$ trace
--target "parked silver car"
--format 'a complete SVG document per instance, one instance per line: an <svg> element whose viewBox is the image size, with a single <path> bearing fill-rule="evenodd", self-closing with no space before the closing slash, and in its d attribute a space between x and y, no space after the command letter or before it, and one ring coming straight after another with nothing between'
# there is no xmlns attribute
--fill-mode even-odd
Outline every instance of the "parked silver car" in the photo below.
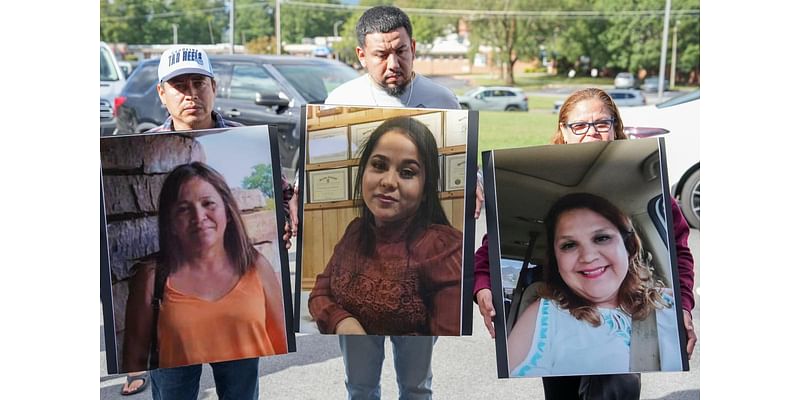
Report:
<svg viewBox="0 0 800 400"><path fill-rule="evenodd" d="M636 79L632 73L628 72L621 72L616 75L614 82L614 87L619 89L636 88Z"/></svg>
<svg viewBox="0 0 800 400"><path fill-rule="evenodd" d="M632 89L611 89L606 91L618 107L629 107L646 105L646 98L640 90ZM553 112L558 113L563 102L563 100L558 100L554 102L554 107Z"/></svg>
<svg viewBox="0 0 800 400"><path fill-rule="evenodd" d="M658 76L652 76L645 78L641 87L645 92L657 92L658 90L659 81ZM663 87L665 91L669 89L669 83L665 77L663 81Z"/></svg>
<svg viewBox="0 0 800 400"><path fill-rule="evenodd" d="M462 108L466 109L477 110L519 111L528 111L528 98L521 89L513 87L499 86L491 87L479 87L471 90L462 96L458 96L458 100Z"/></svg>

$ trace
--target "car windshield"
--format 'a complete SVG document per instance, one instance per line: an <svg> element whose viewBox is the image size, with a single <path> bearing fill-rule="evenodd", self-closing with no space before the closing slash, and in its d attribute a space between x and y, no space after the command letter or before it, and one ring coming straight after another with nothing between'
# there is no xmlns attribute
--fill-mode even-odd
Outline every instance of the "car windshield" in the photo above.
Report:
<svg viewBox="0 0 800 400"><path fill-rule="evenodd" d="M273 64L274 66L306 100L309 104L318 103L323 103L331 91L343 83L358 77L359 75L355 70L343 65L321 63L319 64Z"/></svg>
<svg viewBox="0 0 800 400"><path fill-rule="evenodd" d="M483 88L482 87L478 87L470 90L465 93L464 96L471 96L478 92L483 90Z"/></svg>
<svg viewBox="0 0 800 400"><path fill-rule="evenodd" d="M100 81L116 81L120 79L120 78L114 65L112 55L105 49L102 46L100 49Z"/></svg>
<svg viewBox="0 0 800 400"><path fill-rule="evenodd" d="M673 106L685 103L691 101L696 100L700 98L700 90L695 90L697 91L692 92L679 96L675 97L655 106L658 108L664 108Z"/></svg>

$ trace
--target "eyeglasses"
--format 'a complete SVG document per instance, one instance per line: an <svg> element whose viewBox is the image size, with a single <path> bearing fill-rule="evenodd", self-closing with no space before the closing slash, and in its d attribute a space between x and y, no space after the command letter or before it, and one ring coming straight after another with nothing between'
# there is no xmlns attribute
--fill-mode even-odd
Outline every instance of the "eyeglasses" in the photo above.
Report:
<svg viewBox="0 0 800 400"><path fill-rule="evenodd" d="M573 134L581 136L586 135L589 131L590 127L594 127L595 131L599 133L605 133L609 132L612 128L614 124L615 120L614 118L609 118L607 119L597 120L593 122L577 122L568 124L564 124L573 132Z"/></svg>

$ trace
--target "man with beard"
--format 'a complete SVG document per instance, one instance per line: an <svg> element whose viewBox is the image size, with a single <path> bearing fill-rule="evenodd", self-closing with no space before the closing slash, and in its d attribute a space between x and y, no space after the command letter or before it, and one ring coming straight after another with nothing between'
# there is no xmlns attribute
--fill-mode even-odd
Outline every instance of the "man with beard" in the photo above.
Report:
<svg viewBox="0 0 800 400"><path fill-rule="evenodd" d="M343 84L330 93L325 104L452 109L460 109L456 96L448 89L413 71L416 44L412 37L412 28L408 16L399 8L388 6L378 6L368 10L361 16L356 27L358 42L356 52L361 64L366 70L366 74ZM379 399L381 369L384 359L384 348L385 336L348 336L340 335L339 340L345 366L347 392L350 399ZM401 399L432 399L432 373L431 366L433 346L437 337L425 336L390 336L393 346L395 369Z"/></svg>
<svg viewBox="0 0 800 400"><path fill-rule="evenodd" d="M416 43L412 36L412 29L410 21L405 13L396 7L386 6L379 6L366 11L359 20L356 29L358 44L356 51L359 61L367 73L340 86L331 92L325 104L426 108L460 109L457 98L450 90L413 71Z"/></svg>

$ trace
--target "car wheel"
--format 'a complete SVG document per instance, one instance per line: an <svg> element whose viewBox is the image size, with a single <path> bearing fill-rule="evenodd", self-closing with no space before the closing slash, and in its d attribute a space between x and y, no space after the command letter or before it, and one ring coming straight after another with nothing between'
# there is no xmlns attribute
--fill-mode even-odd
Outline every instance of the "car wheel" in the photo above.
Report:
<svg viewBox="0 0 800 400"><path fill-rule="evenodd" d="M469 105L465 103L460 103L460 105L461 109L468 110L470 109Z"/></svg>
<svg viewBox="0 0 800 400"><path fill-rule="evenodd" d="M515 105L510 105L505 108L505 111L520 111L520 107Z"/></svg>
<svg viewBox="0 0 800 400"><path fill-rule="evenodd" d="M700 228L700 170L698 169L689 176L682 188L680 195L680 207L687 221L691 227L698 229Z"/></svg>

